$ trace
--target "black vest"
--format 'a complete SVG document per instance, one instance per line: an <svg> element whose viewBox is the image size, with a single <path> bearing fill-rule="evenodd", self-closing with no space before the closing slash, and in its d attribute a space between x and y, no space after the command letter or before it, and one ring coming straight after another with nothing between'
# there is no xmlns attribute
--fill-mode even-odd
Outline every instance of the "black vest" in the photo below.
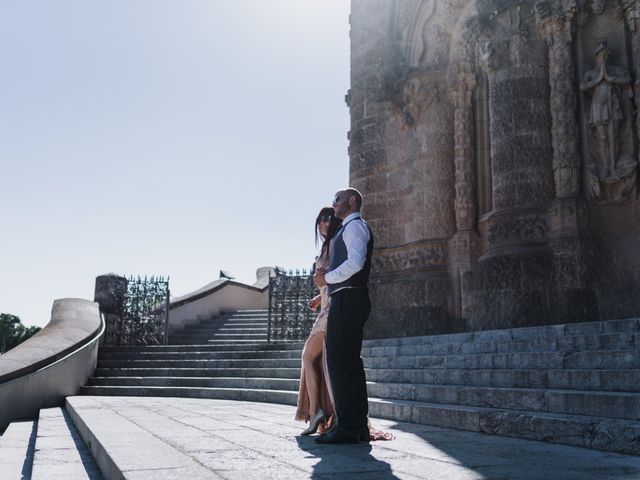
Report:
<svg viewBox="0 0 640 480"><path fill-rule="evenodd" d="M369 277L371 266L371 260L374 240L371 230L360 216L351 220L343 225L332 241L333 245L329 265L329 271L332 271L342 264L348 258L346 245L343 239L343 233L347 225L353 221L359 221L363 223L369 231L370 237L367 247L365 263L362 269L343 282L334 284L328 284L328 291L329 295L340 289L347 287L352 288L366 288Z"/></svg>

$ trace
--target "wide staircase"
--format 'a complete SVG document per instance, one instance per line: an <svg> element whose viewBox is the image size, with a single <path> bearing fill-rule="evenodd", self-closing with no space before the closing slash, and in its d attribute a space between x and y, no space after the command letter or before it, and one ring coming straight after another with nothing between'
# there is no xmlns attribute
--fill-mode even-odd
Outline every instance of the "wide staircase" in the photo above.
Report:
<svg viewBox="0 0 640 480"><path fill-rule="evenodd" d="M218 345L237 345L261 343L267 342L268 316L268 310L241 310L207 318L201 317L195 322L189 323L182 329L170 335L168 344L177 345L197 345L201 344Z"/></svg>
<svg viewBox="0 0 640 480"><path fill-rule="evenodd" d="M371 416L465 430L559 443L636 455L640 455L640 319L612 321L366 341L362 352L367 374ZM101 349L97 370L81 393L88 395L167 396L247 400L296 405L302 343L266 344L265 311L240 311L226 316L201 320L170 337L171 346L109 347Z"/></svg>

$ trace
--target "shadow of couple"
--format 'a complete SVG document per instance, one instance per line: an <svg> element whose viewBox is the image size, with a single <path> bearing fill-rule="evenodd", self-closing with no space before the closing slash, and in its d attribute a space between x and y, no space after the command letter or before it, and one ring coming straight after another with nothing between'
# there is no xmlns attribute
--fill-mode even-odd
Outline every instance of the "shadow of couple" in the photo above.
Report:
<svg viewBox="0 0 640 480"><path fill-rule="evenodd" d="M314 437L304 436L297 436L296 440L300 449L308 453L310 458L316 457L320 460L314 464L311 478L316 479L335 477L340 478L348 476L350 480L400 480L392 471L390 464L373 456L372 451L372 446L368 443L327 445L315 443Z"/></svg>

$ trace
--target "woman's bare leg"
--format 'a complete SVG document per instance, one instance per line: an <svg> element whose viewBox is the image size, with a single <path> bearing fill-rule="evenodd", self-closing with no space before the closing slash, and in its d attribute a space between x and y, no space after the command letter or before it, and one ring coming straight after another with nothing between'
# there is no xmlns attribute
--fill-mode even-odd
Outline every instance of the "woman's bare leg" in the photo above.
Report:
<svg viewBox="0 0 640 480"><path fill-rule="evenodd" d="M302 357L308 397L309 397L309 414L312 418L316 414L321 404L321 389L323 381L322 374L322 356L324 340L324 334L315 334L308 338L304 348Z"/></svg>

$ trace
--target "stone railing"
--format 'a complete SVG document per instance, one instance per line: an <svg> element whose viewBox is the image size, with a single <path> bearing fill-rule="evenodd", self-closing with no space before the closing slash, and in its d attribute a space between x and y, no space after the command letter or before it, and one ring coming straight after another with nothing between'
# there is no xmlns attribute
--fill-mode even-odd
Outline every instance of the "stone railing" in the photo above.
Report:
<svg viewBox="0 0 640 480"><path fill-rule="evenodd" d="M104 330L104 324L97 303L80 299L62 299L54 301L51 320L42 330L32 337L0 357L0 433L4 430L11 421L35 418L40 409L62 405L65 397L77 394L80 387L94 371L97 363L98 341Z"/></svg>

